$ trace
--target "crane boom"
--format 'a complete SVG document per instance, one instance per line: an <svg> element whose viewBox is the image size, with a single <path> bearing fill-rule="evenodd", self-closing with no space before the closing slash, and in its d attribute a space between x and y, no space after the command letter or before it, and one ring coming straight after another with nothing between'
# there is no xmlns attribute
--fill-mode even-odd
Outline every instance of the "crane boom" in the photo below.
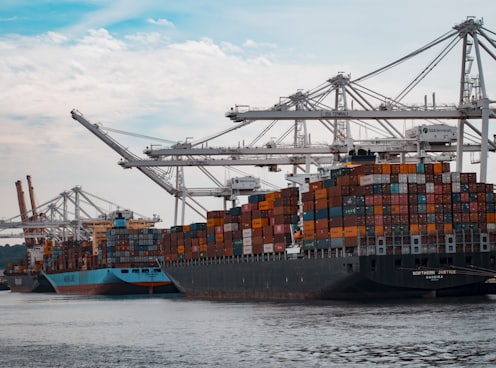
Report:
<svg viewBox="0 0 496 368"><path fill-rule="evenodd" d="M132 153L107 134L96 124L92 124L87 120L83 116L80 112L75 109L71 111L72 118L77 121L91 132L116 152L123 158L128 161L139 161L140 159L138 156ZM165 181L163 177L150 168L144 167L138 167L139 172L140 171L161 187L174 196L181 196L181 191Z"/></svg>
<svg viewBox="0 0 496 368"><path fill-rule="evenodd" d="M27 223L29 220L26 203L25 201L24 192L22 188L22 184L20 180L17 180L15 183L16 188L21 219L22 223ZM26 235L32 231L28 228L24 227L23 230L24 236L25 234L25 239L26 245L28 248L33 246L34 245L34 241L35 240L30 237L26 236Z"/></svg>
<svg viewBox="0 0 496 368"><path fill-rule="evenodd" d="M38 216L36 207L36 203L34 195L34 189L32 183L30 174L25 177L27 178L29 194L30 198L31 209L32 213L32 219L33 221L37 221Z"/></svg>

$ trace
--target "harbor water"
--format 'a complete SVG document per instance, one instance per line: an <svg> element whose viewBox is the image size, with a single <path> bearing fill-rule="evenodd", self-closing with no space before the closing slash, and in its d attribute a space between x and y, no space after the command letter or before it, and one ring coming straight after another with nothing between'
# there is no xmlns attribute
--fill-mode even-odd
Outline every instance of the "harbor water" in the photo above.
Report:
<svg viewBox="0 0 496 368"><path fill-rule="evenodd" d="M368 367L373 366L402 367L492 367L496 366L496 296L469 298L366 302L343 302L329 301L290 303L256 302L226 302L194 300L175 295L128 297L84 297L49 294L23 294L1 291L0 296L0 361L4 367L276 367Z"/></svg>

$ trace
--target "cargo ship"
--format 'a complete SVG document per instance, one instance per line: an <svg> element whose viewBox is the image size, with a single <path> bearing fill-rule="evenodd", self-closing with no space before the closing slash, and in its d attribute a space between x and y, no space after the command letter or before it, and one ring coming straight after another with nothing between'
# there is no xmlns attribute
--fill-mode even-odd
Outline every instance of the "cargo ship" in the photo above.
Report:
<svg viewBox="0 0 496 368"><path fill-rule="evenodd" d="M0 277L0 291L10 290L10 288L8 284L8 281L5 279L1 279Z"/></svg>
<svg viewBox="0 0 496 368"><path fill-rule="evenodd" d="M161 230L153 228L128 228L126 218L119 213L114 220L114 226L106 232L105 240L97 245L96 250L90 245L75 241L68 242L58 247L52 247L50 256L45 261L45 266L42 274L58 294L74 294L85 295L108 294L140 294L173 293L178 291L161 267L164 260L163 252L160 247Z"/></svg>
<svg viewBox="0 0 496 368"><path fill-rule="evenodd" d="M163 237L165 256L164 271L186 297L224 299L354 299L482 295L494 292L494 282L496 274L496 204L493 184L478 183L475 173L450 172L449 163L369 164L337 168L298 187L288 187L280 191L248 196L248 203L223 211L207 212L207 223L171 228Z"/></svg>
<svg viewBox="0 0 496 368"><path fill-rule="evenodd" d="M46 253L52 246L53 241L42 236L43 230L40 228L24 227L26 251L25 257L16 264L9 263L4 271L4 275L12 292L54 292L53 288L41 272ZM38 212L34 197L34 189L32 185L31 176L27 175L31 208L31 215L29 217L21 181L19 180L15 183L20 211L20 215L22 222L27 223L31 221L36 223L44 217Z"/></svg>
<svg viewBox="0 0 496 368"><path fill-rule="evenodd" d="M28 247L26 251L26 255L22 261L18 264L8 264L4 272L4 277L7 281L9 287L12 292L37 292L35 293L51 292L55 291L44 275L41 272L45 250L50 248L52 242L48 241L47 244L38 244Z"/></svg>
<svg viewBox="0 0 496 368"><path fill-rule="evenodd" d="M110 267L97 269L65 272L49 274L45 274L45 276L58 294L97 295L106 295L149 294L177 292L177 290L169 279L164 273L160 266L152 266L120 267L114 268Z"/></svg>
<svg viewBox="0 0 496 368"><path fill-rule="evenodd" d="M36 293L53 292L55 291L52 286L41 272L25 273L19 273L13 272L4 276L7 282L8 288L13 292L34 292Z"/></svg>

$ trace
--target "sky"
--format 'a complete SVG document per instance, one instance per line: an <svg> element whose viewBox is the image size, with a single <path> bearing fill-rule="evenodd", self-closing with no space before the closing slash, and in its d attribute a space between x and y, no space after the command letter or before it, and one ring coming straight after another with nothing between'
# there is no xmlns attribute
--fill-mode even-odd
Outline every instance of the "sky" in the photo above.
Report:
<svg viewBox="0 0 496 368"><path fill-rule="evenodd" d="M483 18L485 27L496 31L496 2L489 0L472 1L448 0L431 1L363 0L336 1L332 0L210 1L191 0L175 1L131 0L109 1L3 0L0 6L0 161L0 221L17 216L19 211L14 182L21 179L27 193L26 175L31 175L37 203L43 203L76 186L87 192L149 217L157 213L163 221L157 227L172 227L174 198L136 169L124 170L118 165L119 155L70 117L71 109L78 109L91 123L100 123L105 127L157 138L143 139L128 135L110 135L139 156L146 146L166 141L181 142L200 139L231 127L233 123L223 114L235 104L266 107L299 90L310 90L340 72L360 76L394 61L446 33L469 16ZM440 90L438 99L448 103L456 103L460 73L454 64L448 64L434 84L425 86L427 91ZM409 81L399 72L380 86L398 92ZM219 140L219 145L236 145L254 131ZM220 168L216 174L222 181L237 174ZM193 175L186 178L186 186L197 187L202 180ZM253 169L253 173L265 180L273 180L265 170ZM187 215L186 223L200 221L195 215ZM211 209L222 209L222 202L214 202ZM15 243L14 239L0 239L0 244ZM488 181L496 182L496 175L489 171Z"/></svg>

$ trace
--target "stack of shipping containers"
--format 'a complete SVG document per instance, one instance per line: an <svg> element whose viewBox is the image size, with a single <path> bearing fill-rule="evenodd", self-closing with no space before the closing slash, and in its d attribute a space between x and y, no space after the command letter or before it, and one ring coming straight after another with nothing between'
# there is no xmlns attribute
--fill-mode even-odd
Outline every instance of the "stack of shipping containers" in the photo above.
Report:
<svg viewBox="0 0 496 368"><path fill-rule="evenodd" d="M352 248L361 245L375 245L380 238L387 245L411 245L413 241L420 246L424 244L446 244L448 240L470 244L479 244L478 233L494 235L496 224L493 184L477 183L475 173L450 173L448 164L432 163L428 164L398 164L364 165L331 171L331 178L309 184L309 191L302 193L304 240L304 249Z"/></svg>
<svg viewBox="0 0 496 368"><path fill-rule="evenodd" d="M175 226L163 233L161 243L165 253L166 261L197 259L229 256L254 255L277 253L282 253L292 241L292 231L298 225L299 195L299 188L291 187L280 191L248 196L248 202L239 207L234 207L226 211L221 210L207 212L207 224L198 223L187 226ZM191 253L188 252L188 239L191 239Z"/></svg>
<svg viewBox="0 0 496 368"><path fill-rule="evenodd" d="M93 253L90 244L69 241L61 246L47 247L43 262L46 269L57 271L95 268L108 266L123 267L154 264L158 261L171 261L262 254L283 253L292 240L292 232L302 224L304 250L317 250L352 249L358 246L375 246L380 242L385 245L418 246L419 250L434 251L423 247L442 245L439 251L458 250L465 246L481 245L485 242L496 241L496 205L493 184L477 183L476 174L450 172L449 164L427 163L423 164L399 164L363 165L332 170L326 179L308 183L308 190L301 193L297 187L284 188L280 191L248 196L248 202L239 207L207 213L207 222L161 229L149 228L142 229L116 228L107 231L106 241L99 245L97 254Z"/></svg>

